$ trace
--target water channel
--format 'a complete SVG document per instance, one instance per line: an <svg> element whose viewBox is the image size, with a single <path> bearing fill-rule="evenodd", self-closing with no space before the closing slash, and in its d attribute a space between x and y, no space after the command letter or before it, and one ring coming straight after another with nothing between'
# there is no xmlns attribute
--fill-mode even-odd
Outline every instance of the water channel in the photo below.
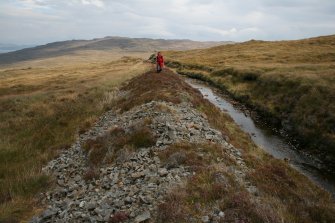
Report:
<svg viewBox="0 0 335 223"><path fill-rule="evenodd" d="M289 164L298 171L323 188L331 193L335 199L335 180L333 177L325 175L315 167L313 160L297 151L295 147L286 140L277 132L264 125L258 124L245 112L237 106L234 106L232 102L226 96L215 91L205 83L191 79L186 79L186 82L200 91L205 98L232 117L232 118L242 130L249 134L254 143L276 158L288 160Z"/></svg>

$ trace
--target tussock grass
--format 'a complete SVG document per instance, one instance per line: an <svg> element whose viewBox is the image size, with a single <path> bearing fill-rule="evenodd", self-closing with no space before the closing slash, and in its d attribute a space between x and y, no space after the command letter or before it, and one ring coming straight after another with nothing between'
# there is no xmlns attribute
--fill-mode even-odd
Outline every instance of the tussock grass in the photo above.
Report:
<svg viewBox="0 0 335 223"><path fill-rule="evenodd" d="M227 172L225 172L226 168L222 168L219 170L215 168L218 158L224 159L227 163L231 163L221 146L213 143L199 144L192 144L185 142L173 144L158 154L163 163L167 167L174 168L180 165L186 166L197 173L189 179L188 179L185 185L177 187L170 191L165 198L165 202L159 205L157 221L160 222L189 222L189 219L196 217L201 218L202 211L210 209L212 205L219 201L231 193L230 189L235 188L236 191L240 189L237 184L233 181L233 177Z"/></svg>
<svg viewBox="0 0 335 223"><path fill-rule="evenodd" d="M119 223L127 221L129 218L129 214L124 212L117 212L109 219L108 223Z"/></svg>
<svg viewBox="0 0 335 223"><path fill-rule="evenodd" d="M62 150L67 148L75 139L77 133L86 131L99 115L109 108L111 101L108 95L112 92L123 82L151 68L140 59L125 57L119 60L98 63L87 60L85 64L77 63L60 65L60 61L53 60L42 63L32 62L31 67L26 68L16 67L8 67L0 69L0 183L0 221L14 221L30 216L34 203L34 197L36 193L50 184L49 179L41 173L41 167L49 160L53 158Z"/></svg>
<svg viewBox="0 0 335 223"><path fill-rule="evenodd" d="M217 162L217 158L224 158L225 162L231 164L234 162L224 151L220 145L212 143L204 144L192 144L185 142L174 144L170 146L166 149L162 151L158 154L163 163L168 169L177 167L181 165L185 165L196 171L207 166ZM202 153L202 156L197 155Z"/></svg>
<svg viewBox="0 0 335 223"><path fill-rule="evenodd" d="M330 205L328 202L332 200L329 195L323 193L317 190L315 185L303 183L307 179L286 166L286 164L282 161L276 160L269 158L270 162L266 162L257 164L255 169L249 176L250 180L261 189L263 199L270 201L272 206L278 207L278 211L290 222L321 222L320 218L324 222L332 222L334 218L334 204Z"/></svg>
<svg viewBox="0 0 335 223"><path fill-rule="evenodd" d="M156 141L154 136L151 130L147 126L146 128L144 127L136 126L129 136L129 140L128 143L136 148L150 147L156 144Z"/></svg>
<svg viewBox="0 0 335 223"><path fill-rule="evenodd" d="M183 74L206 81L227 92L237 99L259 112L269 122L276 126L283 127L294 137L299 141L300 147L322 158L334 172L335 146L335 105L334 101L335 89L335 75L334 71L335 65L335 35L315 38L295 41L280 41L276 42L256 41L251 41L239 44L219 46L208 49L179 52L164 52L168 65L176 69Z"/></svg>
<svg viewBox="0 0 335 223"><path fill-rule="evenodd" d="M176 188L170 191L166 197L165 202L158 206L158 222L189 222L189 219L197 217L199 219L204 215L206 215L214 209L218 209L224 211L225 215L223 222L235 222L236 220L244 222L282 222L278 213L270 206L266 203L257 203L246 190L235 181L232 173L225 167L209 166L204 166L199 169L195 175L188 179L185 185Z"/></svg>
<svg viewBox="0 0 335 223"><path fill-rule="evenodd" d="M150 128L142 122L132 126L130 130L126 131L122 128L118 127L113 128L105 134L94 139L89 139L82 145L83 149L87 152L89 164L94 168L96 168L102 165L107 163L111 163L115 161L124 162L128 158L127 156L132 152L137 149L146 147L150 147L156 144L156 140Z"/></svg>
<svg viewBox="0 0 335 223"><path fill-rule="evenodd" d="M90 166L85 172L83 176L83 179L88 182L89 181L91 181L95 179L98 179L99 175L99 170L98 170L92 166Z"/></svg>

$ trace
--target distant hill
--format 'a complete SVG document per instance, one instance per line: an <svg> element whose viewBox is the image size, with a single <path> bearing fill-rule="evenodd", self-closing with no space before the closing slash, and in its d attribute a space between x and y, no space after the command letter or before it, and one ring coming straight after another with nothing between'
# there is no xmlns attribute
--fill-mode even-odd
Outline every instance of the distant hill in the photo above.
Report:
<svg viewBox="0 0 335 223"><path fill-rule="evenodd" d="M20 45L12 44L0 43L0 53L5 53L19 50L30 47L33 47L33 45Z"/></svg>
<svg viewBox="0 0 335 223"><path fill-rule="evenodd" d="M276 65L276 67L285 66L289 64L309 63L313 64L318 63L331 63L335 62L335 35L331 35L299 40L283 41L269 41L251 40L246 42L229 45L221 45L207 49L193 50L186 52L166 52L165 55L167 56L171 55L171 59L186 63L190 62L213 67L219 69L223 67L232 66L236 68L257 67L264 67Z"/></svg>
<svg viewBox="0 0 335 223"><path fill-rule="evenodd" d="M188 40L168 40L160 39L138 38L116 37L107 37L91 40L76 40L56 42L31 48L24 49L8 53L0 54L0 65L13 63L36 59L47 58L72 54L81 51L87 51L91 50L98 51L114 51L137 52L147 52L161 50L181 50L200 49L207 48L224 44L230 44L234 42L203 42Z"/></svg>

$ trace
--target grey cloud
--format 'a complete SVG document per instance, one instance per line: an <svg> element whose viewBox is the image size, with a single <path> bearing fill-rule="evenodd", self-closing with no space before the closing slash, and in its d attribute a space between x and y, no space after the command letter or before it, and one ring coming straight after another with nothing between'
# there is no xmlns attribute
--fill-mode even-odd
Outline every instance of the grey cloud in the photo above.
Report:
<svg viewBox="0 0 335 223"><path fill-rule="evenodd" d="M0 42L25 43L44 43L59 40L102 37L109 35L114 35L136 37L167 38L186 38L198 40L227 40L242 41L250 39L263 39L267 40L294 39L321 35L332 34L335 29L335 2L331 0L284 0L278 1L266 0L161 0L34 0L1 0L0 8L6 10L0 10L0 26L2 31Z"/></svg>

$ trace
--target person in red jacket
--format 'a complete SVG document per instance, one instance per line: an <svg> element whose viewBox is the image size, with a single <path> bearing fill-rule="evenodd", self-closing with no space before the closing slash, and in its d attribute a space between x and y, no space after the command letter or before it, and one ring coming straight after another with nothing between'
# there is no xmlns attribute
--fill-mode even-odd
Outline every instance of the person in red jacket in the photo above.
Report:
<svg viewBox="0 0 335 223"><path fill-rule="evenodd" d="M161 52L158 52L157 55L156 59L157 69L157 73L161 72L164 67L164 59L162 55L161 56Z"/></svg>

